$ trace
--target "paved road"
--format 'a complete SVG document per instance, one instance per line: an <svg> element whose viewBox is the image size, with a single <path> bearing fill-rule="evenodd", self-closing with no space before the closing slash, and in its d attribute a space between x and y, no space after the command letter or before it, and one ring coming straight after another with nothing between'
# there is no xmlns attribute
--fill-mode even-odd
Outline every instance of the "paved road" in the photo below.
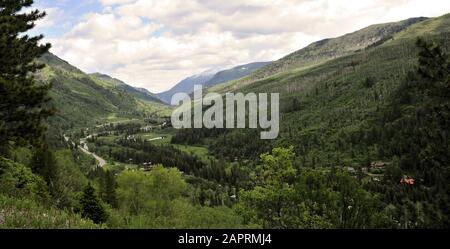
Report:
<svg viewBox="0 0 450 249"><path fill-rule="evenodd" d="M93 156L97 161L99 167L103 167L107 164L106 160L105 160L99 156L94 153L90 152L88 147L86 143L84 143L80 148L85 154Z"/></svg>
<svg viewBox="0 0 450 249"><path fill-rule="evenodd" d="M154 138L147 140L149 141L162 140L165 138L161 137L156 137L158 138Z"/></svg>
<svg viewBox="0 0 450 249"><path fill-rule="evenodd" d="M104 159L94 153L90 152L86 142L87 137L83 139L80 139L80 146L78 146L82 152L95 158L98 163L99 168L100 167L104 167L107 163ZM66 142L69 142L69 138L65 135L63 135ZM75 144L76 143L72 142L72 145L75 146Z"/></svg>

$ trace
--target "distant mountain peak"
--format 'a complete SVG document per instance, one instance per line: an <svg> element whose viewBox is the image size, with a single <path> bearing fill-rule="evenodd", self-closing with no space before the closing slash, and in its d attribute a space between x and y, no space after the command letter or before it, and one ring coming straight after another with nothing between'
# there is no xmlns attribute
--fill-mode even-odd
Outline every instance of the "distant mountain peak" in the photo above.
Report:
<svg viewBox="0 0 450 249"><path fill-rule="evenodd" d="M187 78L193 79L197 79L202 78L202 79L210 77L211 79L217 72L221 71L218 69L209 69L207 70L202 72L198 74L193 75L193 76Z"/></svg>
<svg viewBox="0 0 450 249"><path fill-rule="evenodd" d="M225 70L214 69L210 69L203 72L189 77L183 80L176 85L171 89L158 95L165 103L170 103L172 96L177 93L184 93L191 94L194 90L194 85L202 85L206 87L210 87L228 81L237 79L248 75L263 66L267 65L269 62L258 62L242 65Z"/></svg>

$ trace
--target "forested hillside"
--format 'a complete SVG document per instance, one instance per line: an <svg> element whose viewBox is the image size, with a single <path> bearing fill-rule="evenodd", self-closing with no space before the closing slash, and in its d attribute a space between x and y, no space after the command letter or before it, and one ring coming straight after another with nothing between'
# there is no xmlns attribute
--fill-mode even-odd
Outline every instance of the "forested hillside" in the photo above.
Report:
<svg viewBox="0 0 450 249"><path fill-rule="evenodd" d="M218 74L211 73L188 78L185 87L200 79L204 83L214 78L216 83L232 80L208 89L224 94L228 92L281 93L281 135L275 140L258 140L260 129L174 129L168 117L172 109L146 90L134 88L119 80L102 74L87 74L49 52L50 44L40 44L42 37L20 36L34 27L29 24L45 16L38 11L19 15L23 7L31 6L33 0L0 2L0 148L0 228L252 228L293 229L448 228L450 224L449 200L450 160L450 14L436 18L415 18L395 23L374 25L344 36L317 42L273 63L241 66Z"/></svg>
<svg viewBox="0 0 450 249"><path fill-rule="evenodd" d="M450 15L441 17L427 20L414 19L396 24L388 24L388 27L403 27L376 43L366 45L335 59L322 61L315 66L302 67L310 60L299 57L295 63L299 66L292 69L280 66L280 62L288 60L292 55L261 69L251 76L251 81L242 80L225 84L211 90L245 92L280 92L282 100L281 134L278 139L271 142L254 140L255 131L227 130L213 132L208 130L182 131L173 138L174 143L207 144L214 156L250 162L258 160L260 154L276 147L292 147L292 159L297 167L330 170L340 169L355 175L361 184L372 192L381 194L382 205L399 227L444 227L448 225L448 195L442 183L448 181L448 135L447 98L430 94L426 100L424 94L432 89L434 84L440 85L442 94L448 85L448 55L444 54L449 48ZM370 30L376 30L387 25L376 25L350 35L366 34ZM317 44L293 54L313 53ZM404 183L413 178L416 185L408 187L401 183L402 178ZM418 76L428 69L433 76ZM343 38L337 38L326 43L335 44ZM343 47L335 50L343 52L348 45L342 42ZM429 84L422 83L421 88L413 82L434 82ZM426 196L440 196L435 201ZM425 38L417 45L418 36ZM439 46L441 50L437 53L434 46ZM419 64L419 51L421 70L417 68ZM436 74L443 78L434 78Z"/></svg>
<svg viewBox="0 0 450 249"><path fill-rule="evenodd" d="M130 95L138 99L151 102L158 103L162 104L163 103L156 94L150 93L148 90L136 88L129 85L128 85L122 81L111 77L107 75L98 73L90 74L90 76L94 78L97 82L105 87L109 88L118 89L124 91Z"/></svg>
<svg viewBox="0 0 450 249"><path fill-rule="evenodd" d="M292 73L299 73L313 67L334 59L353 54L371 47L375 47L393 38L394 35L408 28L412 25L426 20L426 18L413 18L399 22L373 25L358 31L335 38L321 40L310 45L264 67L247 77L220 87L218 89L224 87L241 88L245 85L255 83L262 79L275 77L277 75L284 78L288 76Z"/></svg>
<svg viewBox="0 0 450 249"><path fill-rule="evenodd" d="M52 54L48 53L41 57L38 61L44 63L45 67L37 75L38 80L43 82L52 84L52 89L50 95L53 101L53 105L57 107L57 113L50 121L52 127L58 127L62 130L77 128L88 127L100 122L104 122L113 121L118 118L143 118L145 114L153 114L170 109L156 97L138 90L120 81L105 75L98 74L88 75Z"/></svg>
<svg viewBox="0 0 450 249"><path fill-rule="evenodd" d="M417 36L422 36L441 45L444 51L448 49L449 15L438 18L426 20L411 26L395 35L383 43L365 48L348 55L302 70L290 70L244 86L239 87L239 81L227 83L211 90L227 91L232 88L236 91L251 92L277 92L281 93L282 111L281 133L280 138L273 143L280 146L294 145L297 153L303 155L303 163L308 165L321 164L327 165L336 162L336 159L352 158L348 163L364 161L368 154L364 152L366 146L359 148L344 142L351 138L354 143L358 142L360 137L364 135L359 133L364 124L368 123L376 114L378 110L389 103L391 96L401 84L410 71L415 71L418 62L417 55L419 51L416 45ZM235 146L236 151L227 151L226 155L233 157L246 150ZM233 136L234 132L229 132L230 138L239 136ZM228 148L222 144L217 148ZM239 145L246 145L253 146L244 142Z"/></svg>

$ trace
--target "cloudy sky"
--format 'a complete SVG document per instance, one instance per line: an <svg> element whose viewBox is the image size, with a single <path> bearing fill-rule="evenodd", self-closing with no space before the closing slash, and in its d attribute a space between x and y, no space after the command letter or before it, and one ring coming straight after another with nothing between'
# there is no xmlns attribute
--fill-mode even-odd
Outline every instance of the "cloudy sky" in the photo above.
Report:
<svg viewBox="0 0 450 249"><path fill-rule="evenodd" d="M35 6L46 11L49 15L38 23L38 27L34 32L43 33L48 41L53 44L52 52L88 73L95 72L102 72L121 79L134 86L144 87L153 92L166 91L183 78L209 69L226 68L250 62L276 60L319 39L333 37L357 30L371 24L402 20L410 17L425 16L437 16L450 12L450 0L255 0L35 0Z"/></svg>

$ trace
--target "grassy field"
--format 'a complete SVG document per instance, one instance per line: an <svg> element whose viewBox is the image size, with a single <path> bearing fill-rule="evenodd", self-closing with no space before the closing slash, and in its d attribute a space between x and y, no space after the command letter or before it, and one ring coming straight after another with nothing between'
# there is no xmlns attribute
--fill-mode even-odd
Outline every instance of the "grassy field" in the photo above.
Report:
<svg viewBox="0 0 450 249"><path fill-rule="evenodd" d="M208 162L215 157L209 156L209 149L205 146L198 146L186 145L172 144L171 141L172 137L176 134L177 130L171 128L165 129L155 128L154 130L146 132L141 132L133 135L137 138L140 138L150 142L156 146L172 146L179 150L188 154L196 156L205 162ZM119 139L125 135L123 134L117 134L115 135L111 135L98 137L97 140L107 144L113 144ZM119 163L109 162L109 164L113 164L112 168L132 168L137 166L132 164L124 165ZM125 120L115 119L114 124L122 123L135 122L136 124L136 120ZM137 123L143 123L141 120ZM91 146L94 144L90 144Z"/></svg>
<svg viewBox="0 0 450 249"><path fill-rule="evenodd" d="M202 160L206 162L210 161L209 160L215 158L209 155L209 150L205 147L196 146L186 145L174 145L176 148L186 153L197 156L198 157Z"/></svg>

